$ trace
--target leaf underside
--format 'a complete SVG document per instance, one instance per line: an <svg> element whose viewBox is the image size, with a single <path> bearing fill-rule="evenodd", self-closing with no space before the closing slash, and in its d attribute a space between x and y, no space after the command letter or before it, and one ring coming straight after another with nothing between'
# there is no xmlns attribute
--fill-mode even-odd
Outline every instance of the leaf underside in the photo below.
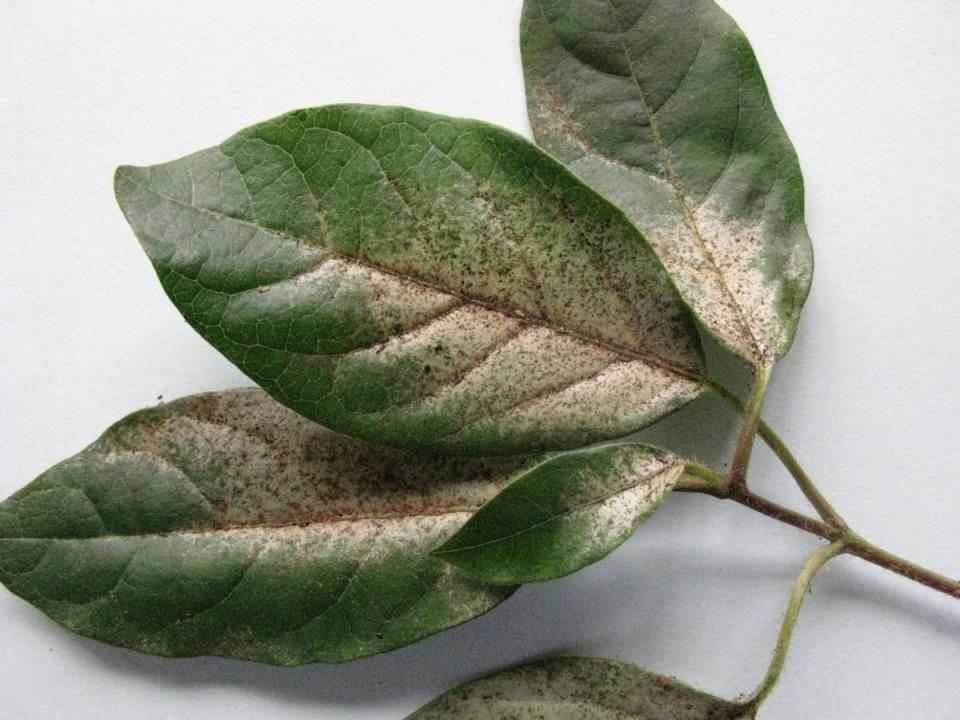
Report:
<svg viewBox="0 0 960 720"><path fill-rule="evenodd" d="M408 720L622 720L749 720L749 716L732 703L696 690L673 679L653 674L634 666L607 660L575 658L560 658L524 665L468 683L444 695L410 716Z"/></svg>
<svg viewBox="0 0 960 720"><path fill-rule="evenodd" d="M526 0L520 32L530 120L538 143L566 163L577 175L618 204L651 242L685 298L707 329L729 348L754 364L771 364L789 350L812 277L813 255L805 223L803 181L796 153L774 109L753 50L737 24L711 0Z"/></svg>
<svg viewBox="0 0 960 720"><path fill-rule="evenodd" d="M193 327L280 402L332 429L382 444L411 449L489 455L575 447L627 434L678 408L700 393L703 362L693 320L652 249L623 214L526 139L491 125L400 108L365 106L331 106L291 113L243 131L221 145L161 166L118 169L115 185L119 203L155 267L167 293Z"/></svg>
<svg viewBox="0 0 960 720"><path fill-rule="evenodd" d="M302 418L255 388L195 396L136 413L117 423L87 449L54 467L0 505L0 582L72 631L117 645L166 656L218 655L285 665L345 661L393 649L478 616L508 597L513 589L486 585L427 555L516 474L535 464L534 459L440 459L377 447L333 433Z"/></svg>
<svg viewBox="0 0 960 720"><path fill-rule="evenodd" d="M635 443L622 443L562 454L546 461L523 474L474 514L464 526L433 554L485 582L502 585L513 585L555 579L572 573L603 558L628 539L659 506L683 471L685 463L671 453Z"/></svg>

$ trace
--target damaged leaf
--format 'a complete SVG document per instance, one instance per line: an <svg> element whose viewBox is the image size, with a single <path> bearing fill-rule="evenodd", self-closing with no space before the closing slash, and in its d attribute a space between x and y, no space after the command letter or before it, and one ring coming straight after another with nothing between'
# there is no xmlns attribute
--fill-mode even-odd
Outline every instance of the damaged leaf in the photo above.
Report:
<svg viewBox="0 0 960 720"><path fill-rule="evenodd" d="M485 582L501 585L511 585L555 579L572 573L603 558L628 539L659 506L684 470L685 463L671 453L635 443L623 443L567 453L551 458L522 475L480 509L464 526L433 554Z"/></svg>
<svg viewBox="0 0 960 720"><path fill-rule="evenodd" d="M164 165L120 168L116 175L117 198L173 302L195 329L280 402L333 429L382 444L411 449L476 454L503 454L575 447L627 434L678 408L701 392L702 356L692 319L655 254L624 215L527 140L492 125L398 108L367 106L330 106L298 111L249 128L218 146Z"/></svg>
<svg viewBox="0 0 960 720"><path fill-rule="evenodd" d="M525 0L521 37L530 120L538 143L570 166L580 177L622 207L655 248L684 297L709 331L736 353L757 365L770 365L789 350L811 281L813 262L811 245L804 219L804 188L796 153L774 109L753 50L737 24L711 0Z"/></svg>
<svg viewBox="0 0 960 720"><path fill-rule="evenodd" d="M528 459L439 459L376 447L331 432L303 419L256 388L190 397L133 414L115 425L84 451L57 465L0 505L0 582L74 632L116 645L165 656L219 655L284 665L345 661L394 649L478 616L508 597L513 589L485 585L427 553L451 535L476 509L535 461Z"/></svg>
<svg viewBox="0 0 960 720"><path fill-rule="evenodd" d="M444 695L410 716L408 720L568 720L750 720L750 715L736 704L699 691L672 679L650 673L638 667L608 660L576 658L562 658L536 662L500 672L466 684Z"/></svg>

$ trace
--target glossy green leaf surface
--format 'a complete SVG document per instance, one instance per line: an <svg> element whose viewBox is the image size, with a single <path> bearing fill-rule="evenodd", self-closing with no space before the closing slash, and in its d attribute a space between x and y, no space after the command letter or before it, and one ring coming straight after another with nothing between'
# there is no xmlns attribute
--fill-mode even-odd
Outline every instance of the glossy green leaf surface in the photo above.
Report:
<svg viewBox="0 0 960 720"><path fill-rule="evenodd" d="M306 420L255 388L195 396L134 414L116 424L86 450L55 466L0 505L0 582L72 631L116 645L167 656L217 655L288 665L317 661L340 662L390 650L476 617L503 601L513 589L486 585L427 554L465 522L472 512L535 461L528 459L438 459L374 446L333 433Z"/></svg>
<svg viewBox="0 0 960 720"><path fill-rule="evenodd" d="M433 554L485 582L504 585L550 580L567 575L603 558L628 539L659 506L684 470L685 463L671 453L635 443L622 443L567 453L553 457L523 474L480 509L464 526Z"/></svg>
<svg viewBox="0 0 960 720"><path fill-rule="evenodd" d="M280 402L332 429L386 445L410 449L478 454L502 454L574 447L624 435L665 415L701 391L702 357L692 319L653 251L624 215L533 144L510 132L484 123L389 107L330 106L294 112L244 130L223 144L162 166L118 169L115 188L120 205L156 269L166 292L193 327Z"/></svg>
<svg viewBox="0 0 960 720"><path fill-rule="evenodd" d="M521 38L530 119L538 142L624 210L655 248L687 301L709 331L736 353L756 364L770 364L789 350L812 277L812 249L804 218L804 188L796 153L776 113L751 46L738 25L713 0L525 0Z"/></svg>
<svg viewBox="0 0 960 720"><path fill-rule="evenodd" d="M608 660L576 658L560 658L524 665L468 683L444 695L410 716L408 720L748 720L749 715L730 702L699 691L672 679L650 673L638 667Z"/></svg>

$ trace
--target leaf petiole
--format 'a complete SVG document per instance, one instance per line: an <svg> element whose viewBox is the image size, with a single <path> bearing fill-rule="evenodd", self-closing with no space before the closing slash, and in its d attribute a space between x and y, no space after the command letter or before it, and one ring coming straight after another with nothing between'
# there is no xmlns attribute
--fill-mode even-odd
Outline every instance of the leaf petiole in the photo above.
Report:
<svg viewBox="0 0 960 720"><path fill-rule="evenodd" d="M742 708L752 714L769 696L776 686L783 671L795 627L805 598L817 573L828 561L845 552L846 544L842 539L819 548L806 562L796 580L769 668L764 679L756 691L742 702Z"/></svg>
<svg viewBox="0 0 960 720"><path fill-rule="evenodd" d="M743 413L743 423L729 476L731 486L745 488L747 483L747 472L754 442L761 421L760 414L772 371L772 365L758 365L755 370L754 383L747 405Z"/></svg>
<svg viewBox="0 0 960 720"><path fill-rule="evenodd" d="M792 476L805 496L823 520L840 529L847 529L848 525L815 484L777 433L760 417L756 427L759 435ZM744 405L734 393L714 379L708 379L705 384L740 415L745 413Z"/></svg>

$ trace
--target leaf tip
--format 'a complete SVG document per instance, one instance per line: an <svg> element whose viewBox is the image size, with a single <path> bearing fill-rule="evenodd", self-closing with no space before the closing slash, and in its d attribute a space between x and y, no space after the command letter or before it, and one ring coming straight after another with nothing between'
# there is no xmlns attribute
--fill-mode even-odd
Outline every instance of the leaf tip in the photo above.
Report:
<svg viewBox="0 0 960 720"><path fill-rule="evenodd" d="M122 207L122 200L129 190L131 183L135 182L138 175L142 175L144 169L130 165L120 165L115 170L113 176L113 184L115 196Z"/></svg>

